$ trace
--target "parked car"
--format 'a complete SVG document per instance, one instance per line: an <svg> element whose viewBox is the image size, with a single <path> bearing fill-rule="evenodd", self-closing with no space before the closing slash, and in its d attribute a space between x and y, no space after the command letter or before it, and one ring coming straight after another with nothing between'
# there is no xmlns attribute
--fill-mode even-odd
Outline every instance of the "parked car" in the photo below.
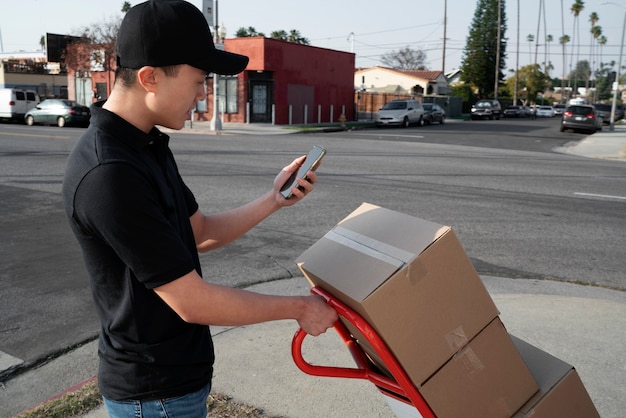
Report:
<svg viewBox="0 0 626 418"><path fill-rule="evenodd" d="M624 109L623 105L617 104L616 107L615 115L615 119L613 120L617 121L623 119L624 119L625 115L624 113Z"/></svg>
<svg viewBox="0 0 626 418"><path fill-rule="evenodd" d="M520 118L527 117L527 114L523 106L518 106L514 105L516 106L509 106L505 109L503 113L503 117L508 118Z"/></svg>
<svg viewBox="0 0 626 418"><path fill-rule="evenodd" d="M470 116L472 120L481 119L494 119L499 120L501 115L501 103L497 100L492 100L480 100L475 103L472 107Z"/></svg>
<svg viewBox="0 0 626 418"><path fill-rule="evenodd" d="M60 127L68 125L86 126L89 124L90 116L89 108L74 101L63 99L46 99L25 114L24 119L26 124L30 126L36 124L56 125Z"/></svg>
<svg viewBox="0 0 626 418"><path fill-rule="evenodd" d="M536 108L537 115L536 113L537 118L538 117L554 117L554 110L552 106L541 105Z"/></svg>
<svg viewBox="0 0 626 418"><path fill-rule="evenodd" d="M13 121L22 121L26 112L36 106L40 101L38 94L33 90L26 90L15 88L0 88L0 119L5 119Z"/></svg>
<svg viewBox="0 0 626 418"><path fill-rule="evenodd" d="M553 106L555 116L561 116L564 112L567 106L564 104L557 104Z"/></svg>
<svg viewBox="0 0 626 418"><path fill-rule="evenodd" d="M603 119L603 123L607 125L609 125L612 111L612 104L595 103L593 106L594 106L597 112ZM616 112L614 120L618 120L618 110L616 107Z"/></svg>
<svg viewBox="0 0 626 418"><path fill-rule="evenodd" d="M424 122L427 124L431 124L438 121L441 125L445 123L445 110L440 106L436 104L432 103L424 103L422 105L424 109Z"/></svg>
<svg viewBox="0 0 626 418"><path fill-rule="evenodd" d="M377 127L397 125L396 126L408 127L412 124L423 125L424 121L424 109L421 103L415 100L392 100L384 105L379 111L376 116L375 121Z"/></svg>
<svg viewBox="0 0 626 418"><path fill-rule="evenodd" d="M567 107L563 114L560 129L561 133L567 130L582 131L592 133L602 130L603 117L599 117L598 113L594 106L590 105L572 105Z"/></svg>

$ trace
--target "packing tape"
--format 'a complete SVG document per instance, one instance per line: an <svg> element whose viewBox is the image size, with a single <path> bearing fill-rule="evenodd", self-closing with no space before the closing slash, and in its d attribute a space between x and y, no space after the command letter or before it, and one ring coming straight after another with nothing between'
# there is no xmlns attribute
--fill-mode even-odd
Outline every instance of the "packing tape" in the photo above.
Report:
<svg viewBox="0 0 626 418"><path fill-rule="evenodd" d="M446 339L450 348L453 352L457 351L467 344L468 340L463 328L460 326L455 329L451 331L446 335Z"/></svg>
<svg viewBox="0 0 626 418"><path fill-rule="evenodd" d="M485 368L484 364L472 349L471 347L467 347L467 348L461 351L455 358L456 361L460 361L462 366L465 370L470 376L481 371Z"/></svg>
<svg viewBox="0 0 626 418"><path fill-rule="evenodd" d="M375 258L399 268L408 263L416 256L410 252L356 232L338 226L327 233L324 237L328 239L343 245L374 258Z"/></svg>

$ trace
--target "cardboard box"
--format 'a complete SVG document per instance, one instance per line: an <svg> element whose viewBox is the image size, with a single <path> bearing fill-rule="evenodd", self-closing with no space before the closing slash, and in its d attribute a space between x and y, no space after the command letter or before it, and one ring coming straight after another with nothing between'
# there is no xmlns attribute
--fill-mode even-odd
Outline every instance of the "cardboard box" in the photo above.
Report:
<svg viewBox="0 0 626 418"><path fill-rule="evenodd" d="M510 336L532 374L539 385L540 389L514 416L514 418L550 418L557 417L580 418L592 418L600 416L574 367L563 361L516 337Z"/></svg>
<svg viewBox="0 0 626 418"><path fill-rule="evenodd" d="M297 264L311 284L322 288L336 297L363 317L386 343L413 382L418 388L473 338L497 317L499 312L451 228L365 203L343 220L298 258ZM377 364L381 364L366 340L344 321L364 349Z"/></svg>
<svg viewBox="0 0 626 418"><path fill-rule="evenodd" d="M436 416L450 418L509 418L539 390L538 386L512 341L500 319L495 319L428 380L420 387L420 392Z"/></svg>

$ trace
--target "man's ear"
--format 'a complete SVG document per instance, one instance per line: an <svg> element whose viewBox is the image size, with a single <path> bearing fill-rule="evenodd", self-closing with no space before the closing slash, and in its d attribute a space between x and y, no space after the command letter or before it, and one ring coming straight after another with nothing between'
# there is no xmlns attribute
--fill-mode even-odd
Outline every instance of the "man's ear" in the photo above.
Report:
<svg viewBox="0 0 626 418"><path fill-rule="evenodd" d="M140 85L148 92L155 92L157 87L157 68L149 66L144 66L137 71L137 79Z"/></svg>

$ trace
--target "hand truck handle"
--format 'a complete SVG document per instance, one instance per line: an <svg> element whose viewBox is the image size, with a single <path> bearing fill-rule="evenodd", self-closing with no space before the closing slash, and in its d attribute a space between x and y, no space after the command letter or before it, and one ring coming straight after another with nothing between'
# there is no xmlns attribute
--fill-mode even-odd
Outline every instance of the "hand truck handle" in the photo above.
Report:
<svg viewBox="0 0 626 418"><path fill-rule="evenodd" d="M319 287L312 287L311 293L321 296L337 311L338 315L344 318L357 328L361 334L365 337L387 367L393 378L388 377L374 371L370 361L342 322L338 320L333 326L350 351L356 363L358 368L350 368L312 365L305 360L302 354L302 344L307 334L302 329L298 329L292 340L292 356L298 368L308 374L316 376L350 378L368 380L378 386L410 400L424 418L435 418L434 414L412 382L381 338L371 326L358 314L328 293Z"/></svg>

